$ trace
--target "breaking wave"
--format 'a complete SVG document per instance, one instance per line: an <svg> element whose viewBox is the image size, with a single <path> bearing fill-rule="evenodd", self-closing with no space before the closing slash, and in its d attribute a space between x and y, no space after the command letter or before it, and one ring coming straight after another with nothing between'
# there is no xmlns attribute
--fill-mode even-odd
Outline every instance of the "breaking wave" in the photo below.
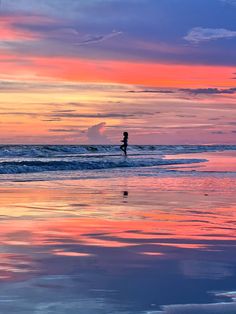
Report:
<svg viewBox="0 0 236 314"><path fill-rule="evenodd" d="M0 162L0 174L12 174L29 173L51 171L58 171L89 170L110 169L121 168L144 167L150 167L166 165L173 165L184 164L197 163L205 161L204 159L168 159L168 160L156 158L127 158L121 157L117 158L101 159L97 158L89 159L86 158L78 160L58 160L46 161L38 160L32 161L34 160Z"/></svg>

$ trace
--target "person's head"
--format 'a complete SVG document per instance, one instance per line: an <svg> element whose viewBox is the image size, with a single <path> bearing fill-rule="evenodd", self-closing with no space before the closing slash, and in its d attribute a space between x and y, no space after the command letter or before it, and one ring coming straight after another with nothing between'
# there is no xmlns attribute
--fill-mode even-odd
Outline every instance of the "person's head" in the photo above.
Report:
<svg viewBox="0 0 236 314"><path fill-rule="evenodd" d="M125 132L123 133L124 137L128 137L128 132Z"/></svg>

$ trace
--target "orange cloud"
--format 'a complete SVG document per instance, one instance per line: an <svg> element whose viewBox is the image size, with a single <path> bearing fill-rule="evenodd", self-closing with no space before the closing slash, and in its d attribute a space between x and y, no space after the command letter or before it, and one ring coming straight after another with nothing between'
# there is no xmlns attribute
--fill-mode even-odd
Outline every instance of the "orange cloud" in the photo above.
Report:
<svg viewBox="0 0 236 314"><path fill-rule="evenodd" d="M20 64L17 66L1 65L1 70L2 74L15 75L23 75L28 74L60 80L76 82L104 82L113 83L136 84L151 86L179 88L186 87L233 87L231 76L234 71L232 67L184 65L174 64L143 63L122 61L91 60L87 60L76 58L50 57L30 57L26 59L30 64Z"/></svg>

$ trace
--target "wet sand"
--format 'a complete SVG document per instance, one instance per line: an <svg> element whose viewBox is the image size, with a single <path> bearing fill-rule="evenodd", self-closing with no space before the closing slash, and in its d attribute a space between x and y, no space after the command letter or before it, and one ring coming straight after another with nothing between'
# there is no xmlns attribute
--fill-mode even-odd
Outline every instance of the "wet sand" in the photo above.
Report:
<svg viewBox="0 0 236 314"><path fill-rule="evenodd" d="M215 175L208 173L201 175L170 175L151 177L131 176L127 177L39 182L2 183L0 187L0 232L1 236L0 263L0 312L13 314L44 313L122 314L193 313L236 313L236 266L235 262L236 230L236 194L235 175ZM213 160L209 167L220 165Z"/></svg>

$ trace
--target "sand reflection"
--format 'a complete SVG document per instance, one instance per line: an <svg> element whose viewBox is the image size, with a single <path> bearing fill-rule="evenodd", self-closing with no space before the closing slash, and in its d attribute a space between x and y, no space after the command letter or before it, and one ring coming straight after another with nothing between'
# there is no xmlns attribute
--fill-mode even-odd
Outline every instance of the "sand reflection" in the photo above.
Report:
<svg viewBox="0 0 236 314"><path fill-rule="evenodd" d="M179 300L190 303L212 303L217 297L208 293L212 288L212 280L216 290L233 289L235 279L235 240L236 204L233 178L144 178L141 183L139 178L130 178L125 181L102 179L98 183L93 180L73 181L62 183L42 183L40 187L26 184L20 188L1 188L0 212L1 218L0 224L1 246L0 280L2 289L9 298L15 294L20 305L18 313L26 313L27 307L36 309L29 300L30 297L42 311L57 310L59 306L55 300L55 290L64 298L61 308L69 308L69 303L74 310L83 307L90 309L86 313L90 313L98 306L96 298L101 298L101 313L142 313L147 310L161 310L161 305L175 304ZM18 291L19 283L25 288L25 294ZM0 309L9 311L9 307L0 303ZM222 186L230 187L226 192L222 193ZM174 289L182 283L181 292ZM172 283L173 287L169 289L168 282ZM191 280L192 291L188 289ZM64 291L70 287L70 293ZM22 300L28 300L26 305ZM91 308L91 299L94 304Z"/></svg>

